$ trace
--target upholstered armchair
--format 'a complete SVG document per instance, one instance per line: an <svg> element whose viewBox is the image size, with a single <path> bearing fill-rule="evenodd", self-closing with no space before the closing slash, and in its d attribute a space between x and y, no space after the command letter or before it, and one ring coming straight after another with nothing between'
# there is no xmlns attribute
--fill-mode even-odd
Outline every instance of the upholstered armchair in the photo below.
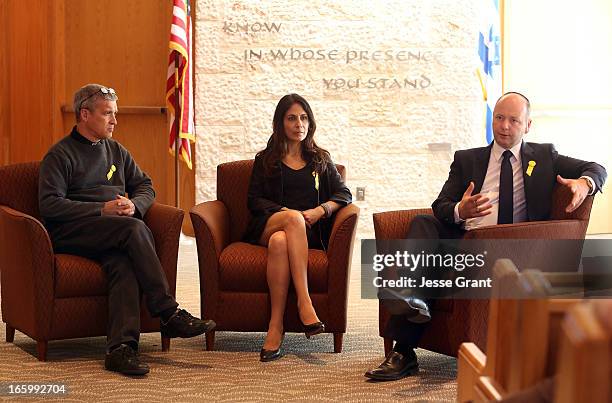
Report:
<svg viewBox="0 0 612 403"><path fill-rule="evenodd" d="M462 300L440 299L432 306L432 319L420 342L419 347L452 356L456 356L461 342L474 342L482 351L486 351L487 322L489 307L489 300ZM557 186L553 194L551 217L550 221L541 221L489 226L467 231L463 239L584 239L589 220L593 197L589 196L578 209L569 214L564 211L572 197L571 193L565 186ZM412 219L418 215L433 214L431 208L375 213L373 217L376 239L405 239ZM379 335L384 338L383 333L390 315L383 306L379 304ZM384 339L385 353L390 351L394 342L390 339Z"/></svg>
<svg viewBox="0 0 612 403"><path fill-rule="evenodd" d="M267 330L270 313L270 305L266 274L267 248L241 242L250 216L247 206L247 194L253 163L253 159L220 164L217 169L217 200L202 203L192 208L190 213L196 237L199 265L202 316L216 321L218 331L262 332ZM340 352L347 322L347 294L352 251L359 209L355 204L349 204L338 211L335 216L327 253L320 250L309 249L308 266L308 281L310 294L319 318L325 323L327 332L334 334L334 352ZM284 319L284 325L287 332L303 332L298 316L295 293L291 286ZM206 334L206 346L208 350L214 350L214 331ZM336 165L343 179L345 172L344 166Z"/></svg>
<svg viewBox="0 0 612 403"><path fill-rule="evenodd" d="M6 342L13 342L16 329L36 340L39 360L46 360L48 341L63 339L106 335L107 311L107 290L105 274L96 262L82 257L65 254L55 254L48 234L41 222L38 206L38 191L39 161L0 167L0 267L2 319L6 324ZM155 202L143 219L154 235L156 249L173 295L175 294L178 247L178 240L184 214L181 210ZM159 320L151 318L143 302L141 313L141 332L159 332ZM169 349L170 339L161 339L164 352Z"/></svg>

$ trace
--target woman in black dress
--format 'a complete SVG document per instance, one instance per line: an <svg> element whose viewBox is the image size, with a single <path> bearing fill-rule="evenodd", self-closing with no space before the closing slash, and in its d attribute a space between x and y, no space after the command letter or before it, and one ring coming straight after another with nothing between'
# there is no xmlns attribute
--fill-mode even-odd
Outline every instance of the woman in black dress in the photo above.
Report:
<svg viewBox="0 0 612 403"><path fill-rule="evenodd" d="M271 316L265 341L260 354L261 361L270 361L281 357L280 348L284 333L283 320L290 279L296 291L299 315L307 337L324 332L326 327L318 318L309 295L307 279L308 248L327 249L333 214L341 207L351 202L351 193L342 180L327 151L317 146L313 138L316 128L316 124L311 108L305 99L295 93L282 97L275 110L273 121L273 131L265 149L256 154L248 195L248 205L252 218L247 229L245 241L268 247L267 278L271 301Z"/></svg>

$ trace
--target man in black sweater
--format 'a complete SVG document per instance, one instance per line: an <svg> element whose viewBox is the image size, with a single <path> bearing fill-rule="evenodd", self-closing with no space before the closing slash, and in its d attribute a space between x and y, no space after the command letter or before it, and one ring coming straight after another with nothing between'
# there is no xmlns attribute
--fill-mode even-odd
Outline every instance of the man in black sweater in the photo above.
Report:
<svg viewBox="0 0 612 403"><path fill-rule="evenodd" d="M73 98L77 124L70 134L51 147L41 163L39 182L39 205L41 215L51 237L55 252L84 256L99 261L107 275L109 312L105 369L129 375L143 375L149 372L149 366L139 360L138 349L140 326L140 290L144 294L148 310L153 316L161 318L161 332L163 337L193 337L213 329L216 324L211 320L200 320L181 309L169 291L168 283L156 253L152 234L142 219L153 202L155 195L150 178L140 169L127 150L111 137L117 122L117 97L114 90L97 84L89 84L78 90Z"/></svg>

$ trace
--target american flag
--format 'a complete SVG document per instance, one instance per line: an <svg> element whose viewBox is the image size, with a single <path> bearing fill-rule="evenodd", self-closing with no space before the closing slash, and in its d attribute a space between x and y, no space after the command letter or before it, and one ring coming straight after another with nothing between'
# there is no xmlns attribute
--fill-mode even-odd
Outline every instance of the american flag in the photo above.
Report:
<svg viewBox="0 0 612 403"><path fill-rule="evenodd" d="M478 44L478 54L480 61L477 73L480 80L485 107L486 119L486 137L487 143L491 143L493 139L492 124L494 106L497 99L502 95L501 52L500 18L499 7L499 0L484 0L483 20L480 28Z"/></svg>
<svg viewBox="0 0 612 403"><path fill-rule="evenodd" d="M175 151L175 141L177 134L177 129L175 123L176 113L175 84L179 89L180 114L179 121L179 155L186 163L188 167L192 169L191 147L190 142L195 142L194 116L191 63L192 59L192 49L191 45L192 31L189 0L173 0L173 12L169 46L170 50L168 66L166 101L170 114L170 130L169 143L170 151L173 155ZM179 65L177 72L175 68L175 55L178 55Z"/></svg>

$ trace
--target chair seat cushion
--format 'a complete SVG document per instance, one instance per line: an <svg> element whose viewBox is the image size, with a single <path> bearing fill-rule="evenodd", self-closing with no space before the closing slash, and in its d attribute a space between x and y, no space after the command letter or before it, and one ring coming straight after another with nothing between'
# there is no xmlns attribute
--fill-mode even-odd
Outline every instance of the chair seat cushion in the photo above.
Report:
<svg viewBox="0 0 612 403"><path fill-rule="evenodd" d="M220 289L226 291L259 292L268 292L268 288L266 276L267 248L242 242L236 242L231 244L223 250L219 259L219 275ZM324 251L314 249L310 249L308 256L308 285L311 293L322 293L327 291L328 263L327 257Z"/></svg>
<svg viewBox="0 0 612 403"><path fill-rule="evenodd" d="M92 260L78 256L66 254L55 254L55 296L58 298L77 297L94 296L103 296L107 295L107 281L104 271L98 263Z"/></svg>

